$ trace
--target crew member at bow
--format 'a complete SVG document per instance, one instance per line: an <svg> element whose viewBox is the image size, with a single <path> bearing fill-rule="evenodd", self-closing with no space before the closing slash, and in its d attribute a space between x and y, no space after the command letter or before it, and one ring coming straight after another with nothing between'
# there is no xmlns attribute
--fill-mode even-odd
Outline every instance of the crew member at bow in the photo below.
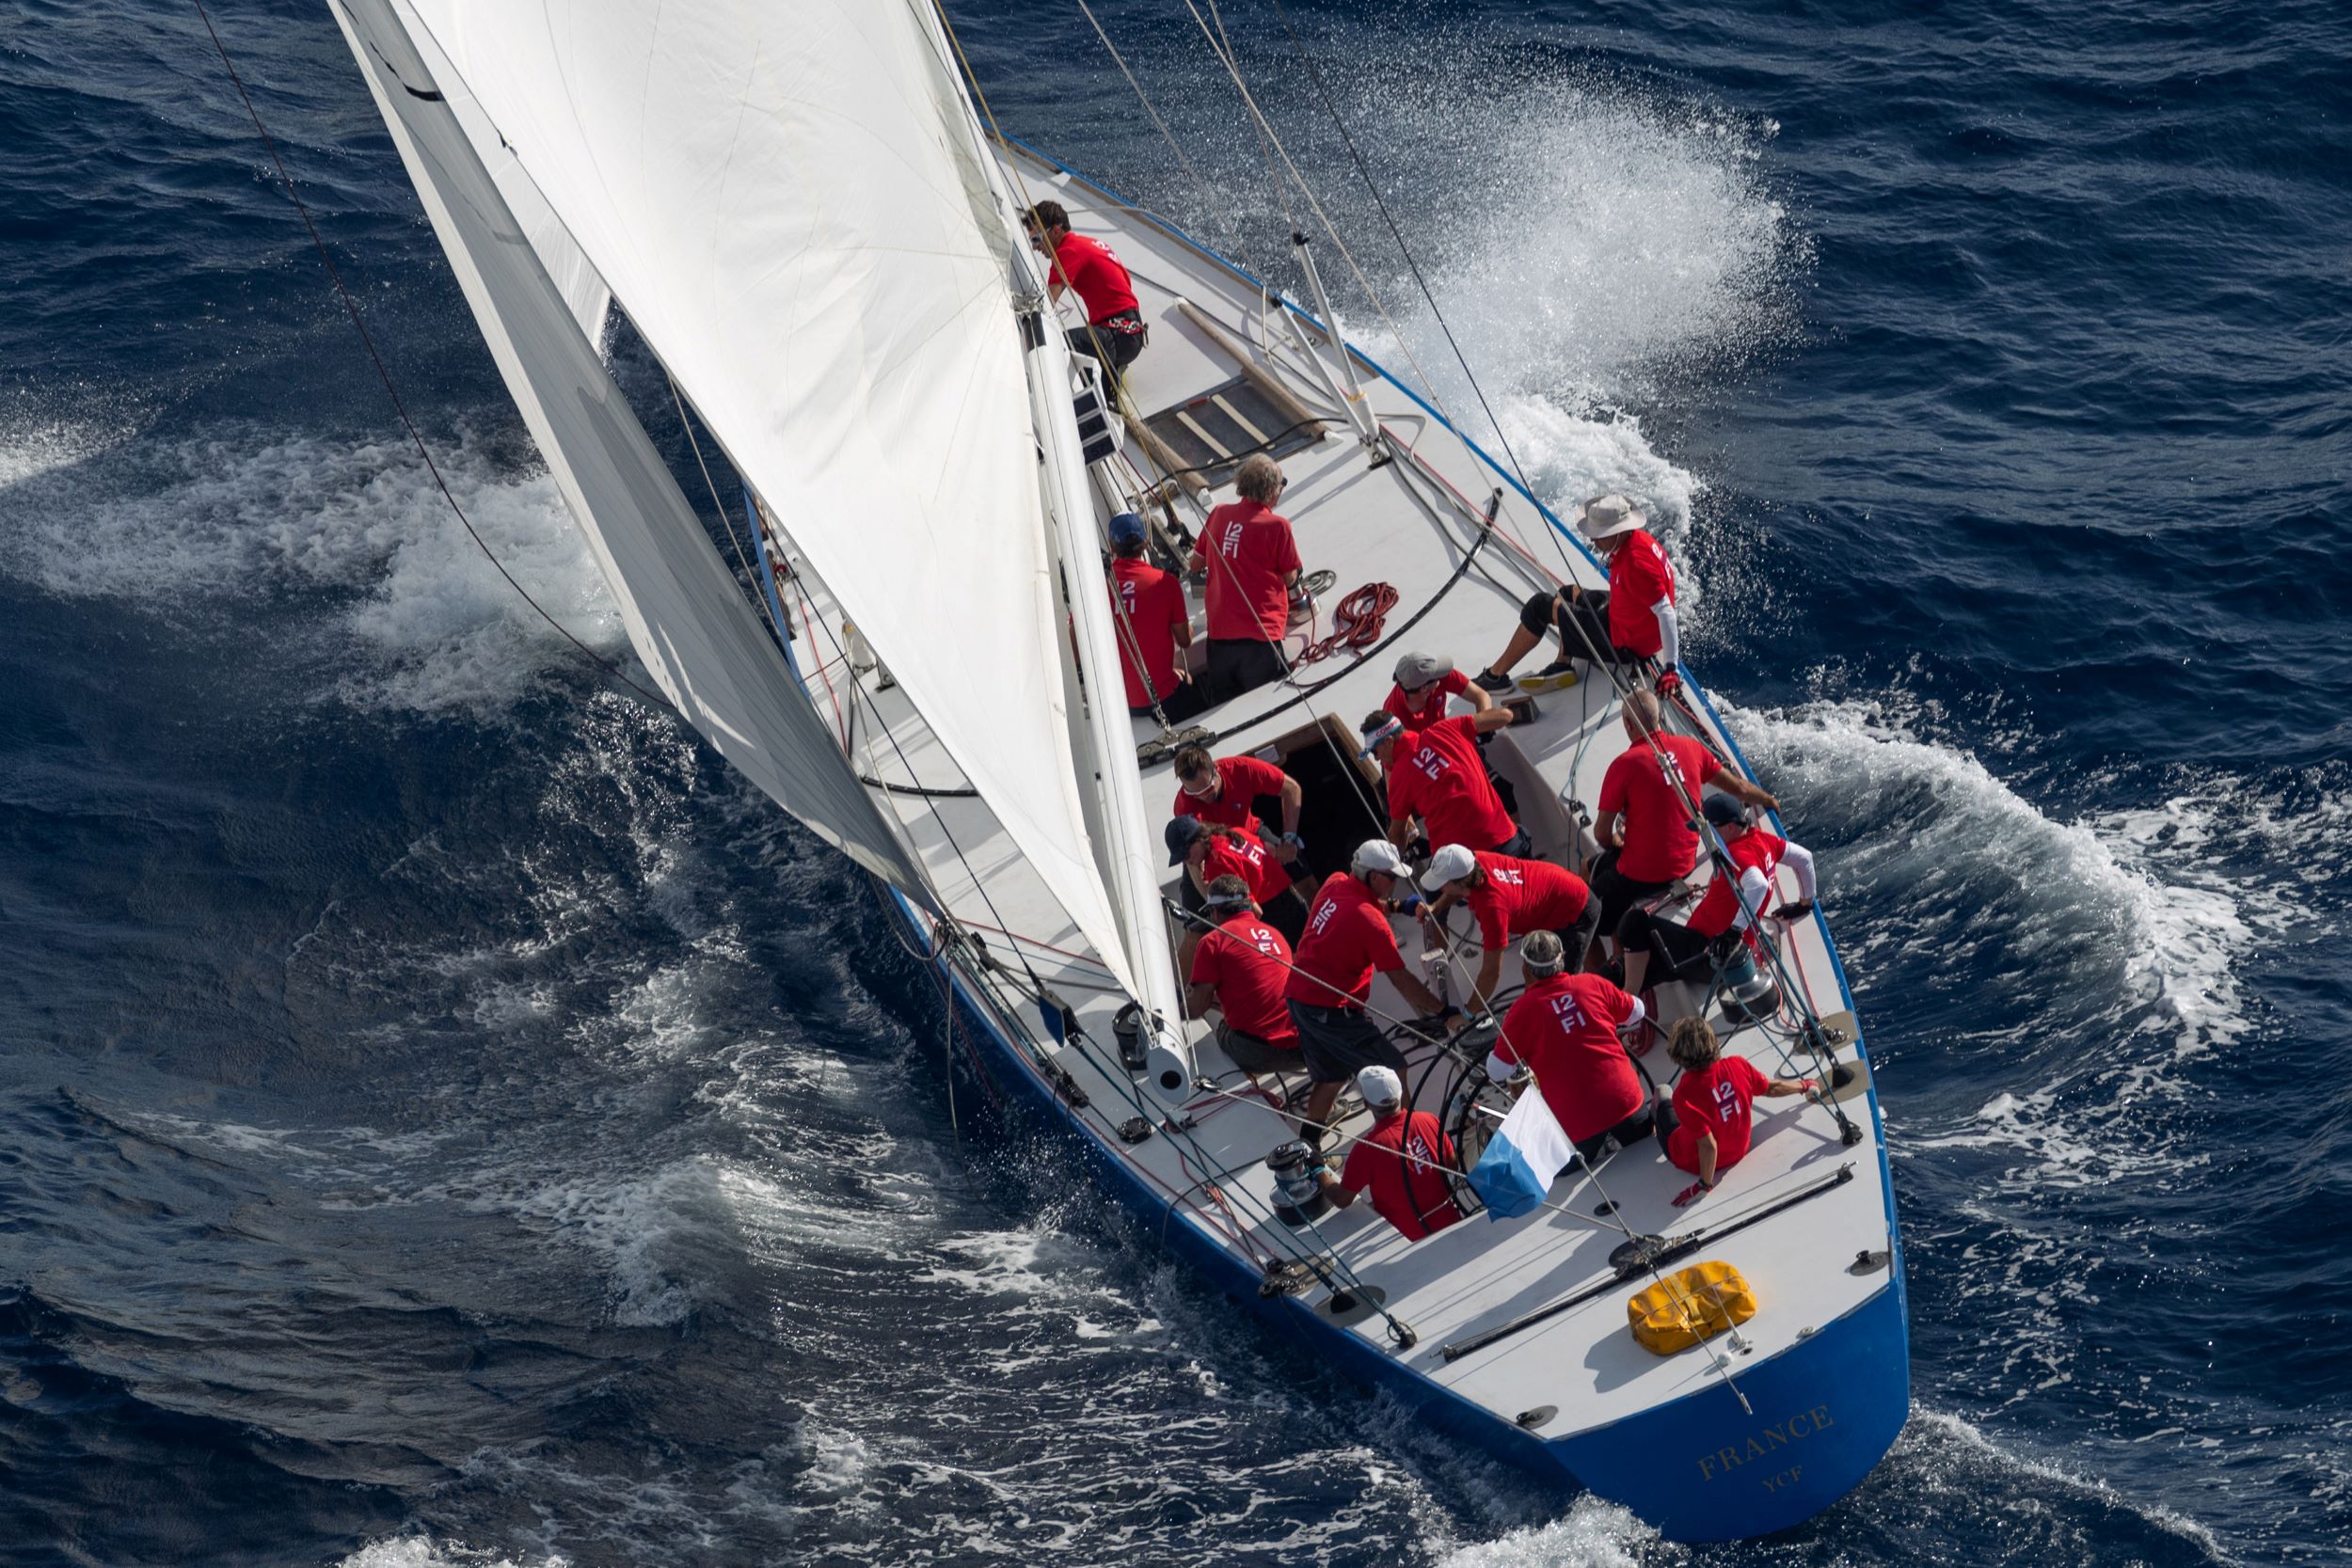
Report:
<svg viewBox="0 0 2352 1568"><path fill-rule="evenodd" d="M1024 221L1031 246L1048 260L1048 297L1057 303L1065 292L1075 290L1085 309L1089 325L1068 331L1070 350L1096 357L1115 381L1141 352L1149 337L1128 271L1104 243L1072 231L1066 208L1056 200L1041 200L1032 207Z"/></svg>

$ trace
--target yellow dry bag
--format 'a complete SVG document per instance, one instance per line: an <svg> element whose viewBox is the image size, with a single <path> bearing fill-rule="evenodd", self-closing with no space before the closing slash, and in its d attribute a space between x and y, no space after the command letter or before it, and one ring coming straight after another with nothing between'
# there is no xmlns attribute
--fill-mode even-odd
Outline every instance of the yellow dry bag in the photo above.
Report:
<svg viewBox="0 0 2352 1568"><path fill-rule="evenodd" d="M1629 1299L1628 1309L1631 1331L1639 1342L1657 1354L1667 1355L1690 1347L1753 1318L1757 1308L1753 1291L1740 1272L1728 1263L1709 1259L1679 1270Z"/></svg>

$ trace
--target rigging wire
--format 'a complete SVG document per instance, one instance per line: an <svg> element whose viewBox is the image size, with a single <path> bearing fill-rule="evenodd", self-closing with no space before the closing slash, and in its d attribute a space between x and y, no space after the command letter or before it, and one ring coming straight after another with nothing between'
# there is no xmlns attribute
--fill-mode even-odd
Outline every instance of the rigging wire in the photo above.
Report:
<svg viewBox="0 0 2352 1568"><path fill-rule="evenodd" d="M191 0L269 156L279 181L295 208L335 287L339 298L360 339L401 422L437 486L469 535L509 587L592 665L657 706L675 713L675 705L633 679L558 621L515 577L484 539L456 498L409 412L307 204L300 198L273 136L264 124L202 1Z"/></svg>

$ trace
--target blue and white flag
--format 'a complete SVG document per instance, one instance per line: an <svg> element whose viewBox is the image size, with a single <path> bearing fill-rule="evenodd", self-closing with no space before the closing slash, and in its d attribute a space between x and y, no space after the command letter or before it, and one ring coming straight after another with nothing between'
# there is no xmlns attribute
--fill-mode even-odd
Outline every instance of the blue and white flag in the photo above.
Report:
<svg viewBox="0 0 2352 1568"><path fill-rule="evenodd" d="M1558 1173L1574 1158L1573 1145L1557 1122L1539 1088L1531 1087L1522 1095L1488 1142L1468 1179L1494 1219L1517 1217L1534 1210L1544 1198Z"/></svg>

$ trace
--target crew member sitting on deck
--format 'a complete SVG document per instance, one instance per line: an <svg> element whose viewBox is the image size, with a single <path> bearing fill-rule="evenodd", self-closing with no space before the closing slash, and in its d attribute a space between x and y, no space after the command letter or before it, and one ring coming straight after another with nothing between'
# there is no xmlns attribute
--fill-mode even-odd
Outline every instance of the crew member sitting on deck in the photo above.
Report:
<svg viewBox="0 0 2352 1568"><path fill-rule="evenodd" d="M1181 787L1172 810L1177 816L1196 816L1209 823L1251 831L1255 822L1253 800L1262 794L1279 797L1283 826L1279 835L1268 829L1261 833L1284 864L1295 863L1305 845L1297 831L1303 801L1303 787L1275 764L1244 754L1214 760L1202 747L1189 746L1178 751L1172 765Z"/></svg>
<svg viewBox="0 0 2352 1568"><path fill-rule="evenodd" d="M1287 483L1274 459L1258 452L1243 460L1234 476L1238 499L1215 508L1205 520L1187 563L1191 569L1205 569L1208 701L1220 704L1283 676L1288 668L1281 649L1302 565L1288 520L1271 509Z"/></svg>
<svg viewBox="0 0 2352 1568"><path fill-rule="evenodd" d="M1692 807L1703 784L1713 784L1746 804L1777 809L1777 800L1724 765L1699 740L1663 730L1658 698L1638 688L1625 697L1620 719L1632 744L1611 763L1603 777L1594 832L1604 850L1591 868L1589 881L1600 903L1600 928L1605 937L1613 936L1629 910L1661 894L1694 868L1701 849ZM1597 944L1587 954L1587 968L1597 968L1601 956Z"/></svg>
<svg viewBox="0 0 2352 1568"><path fill-rule="evenodd" d="M1436 1117L1427 1111L1406 1111L1401 1076L1386 1067L1372 1066L1356 1074L1357 1086L1375 1120L1373 1128L1351 1145L1339 1175L1318 1166L1318 1184L1336 1207L1348 1208L1359 1195L1368 1193L1374 1210L1409 1241L1417 1241L1461 1219L1443 1172L1455 1167L1455 1152Z"/></svg>
<svg viewBox="0 0 2352 1568"><path fill-rule="evenodd" d="M1032 247L1048 260L1048 297L1057 303L1066 290L1075 290L1084 305L1089 325L1067 332L1071 351L1097 358L1114 381L1140 353L1148 339L1129 273L1105 244L1072 232L1066 209L1056 200L1039 201L1025 217L1024 226Z"/></svg>
<svg viewBox="0 0 2352 1568"><path fill-rule="evenodd" d="M1358 847L1349 869L1327 877L1313 901L1284 991L1290 1014L1301 1037L1312 1089L1307 1108L1311 1139L1327 1120L1344 1082L1367 1066L1383 1065L1402 1074L1407 1066L1402 1054L1365 1012L1375 974L1385 974L1403 999L1426 1020L1443 1020L1456 1032L1463 1022L1458 1009L1444 1006L1407 967L1390 923L1390 911L1406 868L1393 844L1375 838ZM1406 886L1403 912L1415 912L1422 900Z"/></svg>
<svg viewBox="0 0 2352 1568"><path fill-rule="evenodd" d="M1449 657L1420 653L1407 653L1400 657L1394 670L1394 686L1383 705L1383 710L1401 721L1407 731L1417 731L1446 717L1447 699L1460 695L1474 712L1485 712L1494 705L1491 695L1454 668Z"/></svg>
<svg viewBox="0 0 2352 1568"><path fill-rule="evenodd" d="M1576 683L1575 660L1598 658L1631 666L1655 657L1661 666L1656 684L1660 695L1671 694L1678 684L1678 627L1674 570L1655 538L1646 531L1646 516L1621 495L1607 495L1579 507L1576 520L1582 534L1602 552L1608 563L1609 588L1590 593L1572 583L1528 599L1502 656L1477 676L1477 683L1493 693L1512 689L1509 672L1552 630L1558 634L1562 653L1556 661L1516 684L1523 691L1545 692Z"/></svg>
<svg viewBox="0 0 2352 1568"><path fill-rule="evenodd" d="M1179 653L1193 641L1189 614L1181 580L1146 561L1147 531L1141 516L1125 511L1109 519L1108 531L1113 556L1109 577L1116 635L1131 716L1155 718L1153 703L1169 724L1179 724L1201 712L1208 705Z"/></svg>
<svg viewBox="0 0 2352 1568"><path fill-rule="evenodd" d="M1814 857L1803 847L1748 823L1745 808L1726 796L1711 795L1704 800L1704 815L1721 835L1734 872L1727 875L1720 865L1699 905L1683 924L1666 920L1645 907L1631 908L1622 917L1615 932L1624 959L1624 989L1640 995L1648 978L1648 966L1654 955L1672 979L1690 979L1706 974L1709 960L1740 937L1754 943L1756 923L1772 897L1778 867L1785 862L1795 873L1800 897L1770 911L1776 918L1791 921L1811 913L1816 888Z"/></svg>
<svg viewBox="0 0 2352 1568"><path fill-rule="evenodd" d="M1656 1106L1620 1039L1620 1032L1645 1021L1642 1002L1597 975L1565 972L1565 949L1556 933L1545 930L1532 933L1521 945L1521 973L1527 988L1506 1014L1499 1039L1486 1063L1489 1078L1506 1083L1522 1064L1530 1069L1558 1125L1588 1164L1673 1124L1672 1108Z"/></svg>
<svg viewBox="0 0 2352 1568"><path fill-rule="evenodd" d="M1172 817L1164 832L1171 865L1184 865L1186 872L1180 885L1180 905L1190 914L1205 910L1206 887L1216 878L1229 874L1240 877L1267 921L1294 942L1303 930L1308 909L1293 883L1293 874L1251 830L1207 823L1196 816ZM1190 948L1180 948L1180 958Z"/></svg>
<svg viewBox="0 0 2352 1568"><path fill-rule="evenodd" d="M1759 1095L1777 1097L1812 1093L1820 1087L1818 1079L1783 1080L1767 1077L1743 1057L1723 1055L1718 1037L1704 1018L1687 1017L1677 1020L1668 1040L1668 1053L1681 1070L1671 1105L1677 1120L1664 1138L1668 1159L1675 1165L1700 1178L1673 1199L1673 1206L1682 1208L1717 1185L1722 1172L1744 1158L1751 1145L1753 1099Z"/></svg>
<svg viewBox="0 0 2352 1568"><path fill-rule="evenodd" d="M1378 760L1387 781L1391 841L1402 847L1413 842L1412 821L1418 816L1430 845L1456 844L1521 856L1529 849L1528 834L1513 821L1488 775L1476 737L1513 723L1512 710L1498 706L1475 713L1443 719L1407 734L1403 721L1384 711L1368 714L1359 727L1364 739L1360 756Z"/></svg>
<svg viewBox="0 0 2352 1568"><path fill-rule="evenodd" d="M1438 895L1428 911L1431 918L1439 918L1456 902L1467 902L1476 918L1483 946L1482 961L1470 995L1473 1008L1488 1007L1500 978L1504 952L1512 939L1539 930L1552 930L1565 945L1566 969L1577 969L1598 924L1599 910L1585 882L1573 873L1543 860L1518 858L1449 843L1437 850L1421 879L1423 889Z"/></svg>
<svg viewBox="0 0 2352 1568"><path fill-rule="evenodd" d="M1263 918L1244 879L1231 874L1216 877L1208 885L1205 897L1207 916L1216 926L1199 943L1186 969L1185 1015L1202 1018L1213 1005L1222 1013L1216 1038L1227 1055L1256 1085L1259 1074L1295 1069L1304 1065L1300 1039L1282 998L1290 972L1292 950L1282 934Z"/></svg>

